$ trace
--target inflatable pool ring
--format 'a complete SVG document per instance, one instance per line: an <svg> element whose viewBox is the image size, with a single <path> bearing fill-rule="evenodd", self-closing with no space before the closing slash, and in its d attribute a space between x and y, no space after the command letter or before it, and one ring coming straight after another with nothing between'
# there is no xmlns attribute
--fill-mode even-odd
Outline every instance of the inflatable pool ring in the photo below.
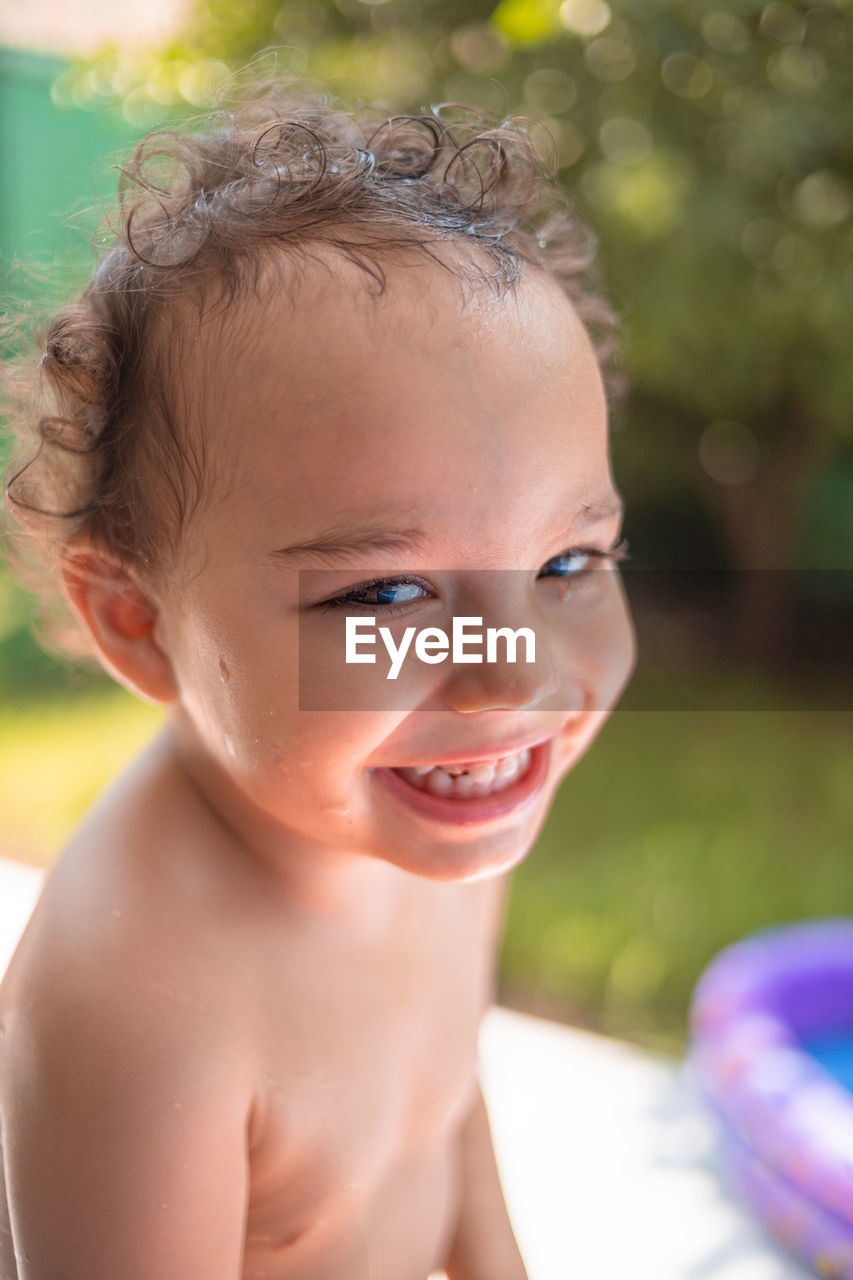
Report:
<svg viewBox="0 0 853 1280"><path fill-rule="evenodd" d="M720 1121L720 1152L730 1182L782 1244L798 1256L819 1276L853 1280L853 918L835 917L765 929L725 949L707 966L694 990L690 1010L689 1072Z"/></svg>

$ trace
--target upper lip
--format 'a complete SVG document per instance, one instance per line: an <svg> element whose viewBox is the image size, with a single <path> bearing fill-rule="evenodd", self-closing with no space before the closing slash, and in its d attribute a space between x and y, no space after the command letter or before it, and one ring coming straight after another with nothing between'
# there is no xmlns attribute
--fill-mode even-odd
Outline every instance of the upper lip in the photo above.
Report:
<svg viewBox="0 0 853 1280"><path fill-rule="evenodd" d="M511 741L484 749L472 748L467 751L445 754L425 760L412 762L405 766L395 766L413 768L447 764L454 765L492 761L521 752L522 750L540 745L556 736L562 730L558 729L547 734L541 734Z"/></svg>

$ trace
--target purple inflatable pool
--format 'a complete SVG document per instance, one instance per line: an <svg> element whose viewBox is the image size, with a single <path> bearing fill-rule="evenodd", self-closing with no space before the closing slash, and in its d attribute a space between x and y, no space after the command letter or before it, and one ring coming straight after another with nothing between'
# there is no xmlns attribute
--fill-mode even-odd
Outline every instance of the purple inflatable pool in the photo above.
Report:
<svg viewBox="0 0 853 1280"><path fill-rule="evenodd" d="M763 930L725 949L706 968L694 990L690 1012L690 1070L721 1123L721 1150L729 1178L775 1236L820 1276L853 1280L853 917L835 917Z"/></svg>

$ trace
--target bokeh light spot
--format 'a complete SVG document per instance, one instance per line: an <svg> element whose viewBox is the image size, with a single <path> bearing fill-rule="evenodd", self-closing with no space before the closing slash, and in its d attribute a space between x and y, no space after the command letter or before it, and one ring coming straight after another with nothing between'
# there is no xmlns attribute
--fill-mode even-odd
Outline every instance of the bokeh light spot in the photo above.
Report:
<svg viewBox="0 0 853 1280"><path fill-rule="evenodd" d="M660 75L665 87L677 96L689 99L702 97L711 89L713 82L713 72L707 63L691 54L682 51L668 56L661 65Z"/></svg>
<svg viewBox="0 0 853 1280"><path fill-rule="evenodd" d="M648 128L640 122L632 118L624 117L614 117L604 122L599 131L599 140L602 152L614 164L629 165L640 163L648 157L653 147L653 138Z"/></svg>
<svg viewBox="0 0 853 1280"><path fill-rule="evenodd" d="M560 21L566 29L576 34L587 37L596 36L605 30L610 23L612 14L609 5L602 0L563 0L559 10Z"/></svg>
<svg viewBox="0 0 853 1280"><path fill-rule="evenodd" d="M584 136L573 123L566 121L558 121L559 127L556 136L558 151L558 163L560 168L566 168L576 163L586 149L586 142Z"/></svg>
<svg viewBox="0 0 853 1280"><path fill-rule="evenodd" d="M570 109L576 103L578 92L576 82L560 69L540 68L526 77L523 88L525 100L535 112L551 115L558 115Z"/></svg>
<svg viewBox="0 0 853 1280"><path fill-rule="evenodd" d="M699 462L706 474L718 482L727 485L738 485L748 482L756 472L760 458L760 449L757 439L751 429L736 421L722 420L710 423L701 434L698 446Z"/></svg>
<svg viewBox="0 0 853 1280"><path fill-rule="evenodd" d="M623 40L605 36L596 39L584 49L584 58L588 68L596 78L606 81L621 81L631 75L636 65L636 58L630 45Z"/></svg>
<svg viewBox="0 0 853 1280"><path fill-rule="evenodd" d="M783 3L769 3L762 12L759 26L762 34L782 44L799 44L806 34L806 20L804 15L795 11L790 5Z"/></svg>
<svg viewBox="0 0 853 1280"><path fill-rule="evenodd" d="M507 39L511 44L522 47L541 43L553 39L560 31L560 18L555 0L501 0L491 17L491 22Z"/></svg>
<svg viewBox="0 0 853 1280"><path fill-rule="evenodd" d="M773 85L784 93L797 96L812 96L825 80L827 70L825 59L817 50L795 46L788 46L770 55L767 61L767 75Z"/></svg>
<svg viewBox="0 0 853 1280"><path fill-rule="evenodd" d="M632 166L616 165L606 159L586 170L581 180L585 195L601 212L615 216L641 239L655 239L673 231L682 219L685 199L694 182L690 168L680 153L657 148L645 160Z"/></svg>
<svg viewBox="0 0 853 1280"><path fill-rule="evenodd" d="M509 45L502 35L493 28L484 25L474 24L457 29L450 38L451 52L458 63L467 70L479 73L493 73L503 68L510 56Z"/></svg>
<svg viewBox="0 0 853 1280"><path fill-rule="evenodd" d="M230 73L227 65L223 62L205 62L200 64L188 63L182 65L177 81L178 89L182 97L193 105L202 106L209 105L217 87L227 79Z"/></svg>
<svg viewBox="0 0 853 1280"><path fill-rule="evenodd" d="M750 44L750 36L746 25L735 15L720 11L705 15L701 23L701 31L705 42L717 51L728 54L738 54L746 51Z"/></svg>
<svg viewBox="0 0 853 1280"><path fill-rule="evenodd" d="M792 203L794 212L800 221L819 226L833 226L845 220L853 208L853 195L849 186L840 175L831 170L826 169L814 172L798 183L793 192Z"/></svg>

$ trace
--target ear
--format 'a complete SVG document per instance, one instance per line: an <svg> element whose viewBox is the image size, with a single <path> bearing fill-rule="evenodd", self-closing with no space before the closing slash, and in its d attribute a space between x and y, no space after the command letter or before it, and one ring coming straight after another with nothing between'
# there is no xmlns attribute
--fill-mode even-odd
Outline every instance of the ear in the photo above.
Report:
<svg viewBox="0 0 853 1280"><path fill-rule="evenodd" d="M178 699L178 688L168 655L155 638L158 609L150 594L143 589L132 572L107 555L88 546L68 549L63 556L61 569L63 583L69 602L92 638L103 664L115 679L134 694L154 703L166 703Z"/></svg>

